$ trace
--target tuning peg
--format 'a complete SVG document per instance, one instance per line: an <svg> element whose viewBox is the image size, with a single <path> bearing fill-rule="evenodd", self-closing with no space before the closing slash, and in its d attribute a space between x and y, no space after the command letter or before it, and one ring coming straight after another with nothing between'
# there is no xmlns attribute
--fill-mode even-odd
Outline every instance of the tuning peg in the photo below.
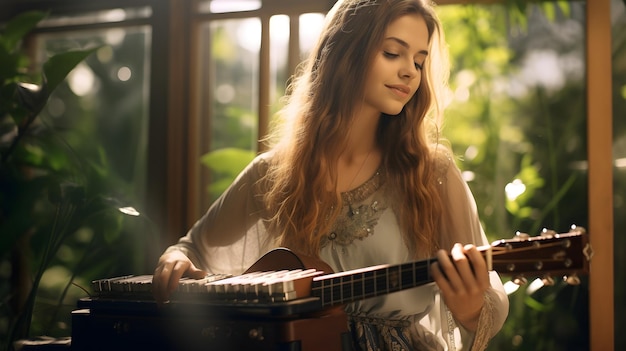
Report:
<svg viewBox="0 0 626 351"><path fill-rule="evenodd" d="M544 286L552 286L556 283L555 282L552 276L548 275L544 275L542 278L542 283L543 281Z"/></svg>
<svg viewBox="0 0 626 351"><path fill-rule="evenodd" d="M530 235L526 233L518 231L517 230L513 239L520 241L525 240L526 240L530 239Z"/></svg>
<svg viewBox="0 0 626 351"><path fill-rule="evenodd" d="M594 252L590 244L588 243L584 246L583 253L588 261L590 261L592 258L594 254Z"/></svg>
<svg viewBox="0 0 626 351"><path fill-rule="evenodd" d="M563 280L569 285L575 286L580 285L581 281L579 276L577 274L573 274L571 275L567 275L563 277Z"/></svg>
<svg viewBox="0 0 626 351"><path fill-rule="evenodd" d="M550 230L546 228L543 228L540 235L542 237L550 238L557 234L557 232L553 230Z"/></svg>
<svg viewBox="0 0 626 351"><path fill-rule="evenodd" d="M574 232L582 234L584 234L587 232L585 228L580 226L578 226L574 224L573 223L570 227L570 233Z"/></svg>
<svg viewBox="0 0 626 351"><path fill-rule="evenodd" d="M523 276L515 276L514 278L513 276L512 282L519 286L527 284L527 278Z"/></svg>

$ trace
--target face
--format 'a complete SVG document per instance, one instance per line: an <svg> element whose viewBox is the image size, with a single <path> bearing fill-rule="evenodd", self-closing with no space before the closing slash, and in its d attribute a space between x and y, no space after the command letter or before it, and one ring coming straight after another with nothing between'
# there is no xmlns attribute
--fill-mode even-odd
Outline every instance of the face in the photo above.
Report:
<svg viewBox="0 0 626 351"><path fill-rule="evenodd" d="M386 31L381 44L374 56L372 64L367 73L364 90L364 107L375 112L396 115L401 112L403 107L414 95L420 84L423 64L428 54L428 32L425 20L421 15L412 14L403 16L390 23Z"/></svg>

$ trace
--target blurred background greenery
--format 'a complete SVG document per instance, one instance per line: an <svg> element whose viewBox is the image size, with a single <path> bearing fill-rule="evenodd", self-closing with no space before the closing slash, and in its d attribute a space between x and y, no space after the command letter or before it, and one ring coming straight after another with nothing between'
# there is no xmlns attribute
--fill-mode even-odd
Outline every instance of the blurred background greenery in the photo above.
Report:
<svg viewBox="0 0 626 351"><path fill-rule="evenodd" d="M0 165L0 238L2 245L0 269L0 348L14 338L38 335L66 336L70 334L70 313L79 297L90 293L90 280L120 275L151 273L163 230L146 214L147 178L154 176L147 170L148 134L153 112L149 112L150 86L169 83L151 75L151 53L158 39L146 23L152 14L143 7L95 15L106 26L84 26L86 16L47 16L33 36L27 37L20 58L22 67L34 71L53 54L99 46L59 84L9 162ZM453 145L459 164L475 196L485 231L492 240L510 237L518 230L535 235L545 228L566 232L571 224L587 226L585 39L585 1L557 1L533 2L517 1L487 5L446 5L439 8L452 58L451 93L443 134ZM202 24L198 38L199 82L197 111L204 121L200 130L204 150L194 161L201 167L202 203L207 205L220 194L257 151L260 20L253 18L212 20ZM530 289L530 284L510 293L511 313L502 331L492 340L489 350L589 350L588 285L584 277L580 286L570 286L558 281L554 286ZM626 157L626 19L623 0L613 0L613 59L615 159ZM278 110L290 67L284 54L287 44L285 14L271 17L270 111ZM20 301L39 271L41 275L28 334L19 334ZM301 16L300 57L305 57L323 17L319 12ZM4 152L15 135L15 124L8 115L1 115L0 145ZM623 211L626 182L623 166L615 169L615 207ZM206 13L218 12L216 5L231 6L233 2L200 1L207 4ZM616 228L626 228L626 217L616 215ZM616 279L616 296L623 296L624 284ZM616 260L626 256L620 246L616 248ZM616 335L618 345L626 343L624 336ZM67 31L45 29L68 25ZM623 317L616 315L616 325L624 325ZM115 26L115 22L126 20L125 26ZM625 307L616 298L616 309Z"/></svg>

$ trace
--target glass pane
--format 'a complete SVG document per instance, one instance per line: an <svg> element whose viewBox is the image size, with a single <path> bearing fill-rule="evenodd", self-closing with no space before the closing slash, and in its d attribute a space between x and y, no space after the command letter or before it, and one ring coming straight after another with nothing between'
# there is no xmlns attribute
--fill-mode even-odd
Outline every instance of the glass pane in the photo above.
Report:
<svg viewBox="0 0 626 351"><path fill-rule="evenodd" d="M320 13L308 13L300 15L300 34L299 32L300 45L301 59L305 59L313 48L319 36L323 26L325 15Z"/></svg>
<svg viewBox="0 0 626 351"><path fill-rule="evenodd" d="M211 201L221 194L248 162L253 158L257 148L259 56L261 25L259 18L240 19L213 21L203 25L199 39L202 53L200 70L201 74L199 95L201 99L201 119L205 129L201 135L205 138L202 142L205 154L201 161L210 171L210 180L202 179L208 184L208 194Z"/></svg>
<svg viewBox="0 0 626 351"><path fill-rule="evenodd" d="M585 3L581 1L562 2L526 3L523 9L501 5L441 6L438 11L443 22L453 65L450 80L450 97L443 134L450 140L456 154L462 156L459 164L476 198L481 219L488 237L493 240L512 237L517 230L537 236L544 227L563 233L573 224L586 227L587 220L585 49ZM492 350L588 350L588 306L586 282L579 286L566 286L558 276L554 287L543 286L541 280L510 291L511 312L505 326L488 347ZM536 277L528 277L529 283Z"/></svg>
<svg viewBox="0 0 626 351"><path fill-rule="evenodd" d="M626 239L623 234L626 230L626 171L626 120L623 116L626 116L626 7L624 2L620 0L611 0L612 34L613 60L612 64L613 72L613 133L614 145L613 154L615 158L614 185L614 216L615 220L614 231L614 252L615 284L614 301L615 319L614 330L617 331L626 329L626 315L620 311L626 311ZM621 350L626 348L626 337L625 333L615 332L615 350Z"/></svg>
<svg viewBox="0 0 626 351"><path fill-rule="evenodd" d="M282 97L285 91L286 85L290 72L288 72L288 49L290 33L290 20L289 16L283 15L277 15L270 18L270 101L271 105L270 116L274 115L281 107L279 99Z"/></svg>
<svg viewBox="0 0 626 351"><path fill-rule="evenodd" d="M260 9L262 5L262 0L235 0L237 1L229 0L200 0L198 4L198 11L201 13L226 13L231 12L250 11Z"/></svg>
<svg viewBox="0 0 626 351"><path fill-rule="evenodd" d="M122 8L91 12L65 16L59 15L51 16L40 23L41 27L49 27L87 24L106 23L111 23L120 22L133 19L149 18L152 14L152 9L149 7L140 7L136 8Z"/></svg>

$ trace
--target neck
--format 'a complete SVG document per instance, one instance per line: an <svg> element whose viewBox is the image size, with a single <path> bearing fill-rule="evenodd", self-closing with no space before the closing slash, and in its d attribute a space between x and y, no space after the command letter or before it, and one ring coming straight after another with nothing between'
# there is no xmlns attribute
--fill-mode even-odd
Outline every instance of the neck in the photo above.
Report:
<svg viewBox="0 0 626 351"><path fill-rule="evenodd" d="M347 141L346 146L339 157L337 165L338 174L337 185L337 192L343 192L348 191L358 186L369 179L372 176L379 166L382 156L376 141L376 134L379 118L366 115L360 115L352 119L352 124L346 137Z"/></svg>
<svg viewBox="0 0 626 351"><path fill-rule="evenodd" d="M367 155L372 153L378 149L376 137L380 115L366 114L357 113L352 120L351 125L346 137L347 141L346 146L340 156L343 161L347 163L357 162Z"/></svg>

